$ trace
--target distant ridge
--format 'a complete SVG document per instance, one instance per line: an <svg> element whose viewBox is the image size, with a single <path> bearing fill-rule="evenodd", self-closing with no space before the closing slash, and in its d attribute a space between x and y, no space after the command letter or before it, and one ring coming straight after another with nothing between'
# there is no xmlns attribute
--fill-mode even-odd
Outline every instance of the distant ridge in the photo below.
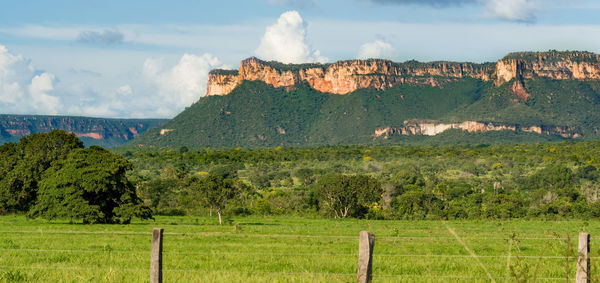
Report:
<svg viewBox="0 0 600 283"><path fill-rule="evenodd" d="M27 135L40 132L47 132L57 129L63 130L74 133L83 140L86 146L93 145L99 145L107 147L118 146L138 136L148 130L162 125L169 120L163 119L129 119L97 118L73 116L28 115L22 115L0 114L0 144L8 142L14 142Z"/></svg>

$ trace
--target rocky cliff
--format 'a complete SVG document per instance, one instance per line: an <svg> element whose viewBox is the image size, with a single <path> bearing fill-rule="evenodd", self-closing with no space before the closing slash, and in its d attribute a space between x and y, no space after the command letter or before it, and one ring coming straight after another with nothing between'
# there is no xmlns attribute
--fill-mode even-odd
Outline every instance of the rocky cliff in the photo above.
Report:
<svg viewBox="0 0 600 283"><path fill-rule="evenodd" d="M57 129L64 130L75 134L83 140L86 145L90 145L95 144L105 146L114 146L122 144L133 139L149 129L163 125L168 120L158 119L117 119L95 118L63 116L19 115L0 115L0 144L5 142L16 141L24 136L40 132L47 132Z"/></svg>
<svg viewBox="0 0 600 283"><path fill-rule="evenodd" d="M581 130L576 127L540 125L501 124L497 123L470 121L466 121L459 123L442 123L438 121L430 120L412 120L404 121L403 127L387 127L376 129L373 135L376 139L380 137L386 139L391 136L400 135L420 135L435 136L447 130L454 129L462 130L471 133L483 133L491 131L500 131L504 130L513 131L519 131L539 134L544 135L557 135L566 138L578 138L582 137Z"/></svg>
<svg viewBox="0 0 600 283"><path fill-rule="evenodd" d="M588 52L565 52L551 51L549 52L528 52L512 53L497 62L494 75L496 79L495 84L498 86L515 79L524 79L547 78L558 80L596 80L600 79L600 55Z"/></svg>
<svg viewBox="0 0 600 283"><path fill-rule="evenodd" d="M252 57L242 61L238 71L214 70L209 74L206 96L227 94L244 81L262 81L275 87L291 87L304 81L314 89L324 93L346 94L362 88L372 88L383 90L401 84L438 86L462 78L472 78L484 81L494 81L495 85L499 86L512 80L519 82L512 86L513 90L522 101L528 98L520 80L540 77L561 80L569 79L580 80L600 80L600 55L587 52L534 52L512 53L495 63L475 64L477 63L439 62L422 63L415 61L400 63L377 59L340 61L329 64L284 64L272 61L268 62Z"/></svg>

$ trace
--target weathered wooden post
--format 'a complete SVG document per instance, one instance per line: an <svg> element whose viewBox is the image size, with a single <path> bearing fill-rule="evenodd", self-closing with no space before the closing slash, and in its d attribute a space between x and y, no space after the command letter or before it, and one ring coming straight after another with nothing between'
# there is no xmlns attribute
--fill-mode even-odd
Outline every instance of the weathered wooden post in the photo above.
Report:
<svg viewBox="0 0 600 283"><path fill-rule="evenodd" d="M590 270L590 260L589 256L590 246L589 248L590 235L582 231L579 235L578 253L577 268L576 279L576 283L586 283L590 282L589 274Z"/></svg>
<svg viewBox="0 0 600 283"><path fill-rule="evenodd" d="M371 282L372 278L372 257L375 239L375 235L366 231L360 231L359 248L358 271L357 273L358 283L366 283Z"/></svg>
<svg viewBox="0 0 600 283"><path fill-rule="evenodd" d="M163 228L154 228L152 235L152 250L151 254L150 275L150 283L162 283L163 279L162 274L162 260L163 238Z"/></svg>

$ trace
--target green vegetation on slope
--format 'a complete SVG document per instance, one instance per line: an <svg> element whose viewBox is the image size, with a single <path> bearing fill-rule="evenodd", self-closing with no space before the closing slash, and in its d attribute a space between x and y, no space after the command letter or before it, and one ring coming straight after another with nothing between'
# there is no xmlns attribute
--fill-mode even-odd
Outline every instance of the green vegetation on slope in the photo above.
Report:
<svg viewBox="0 0 600 283"><path fill-rule="evenodd" d="M384 91L367 88L345 95L336 95L318 92L303 83L291 89L274 88L262 82L245 81L228 95L203 98L162 127L171 131L160 134L160 129L151 130L128 144L134 145L161 146L259 147L264 146L306 146L344 144L378 144L387 143L406 144L489 143L557 141L565 139L557 135L516 133L507 131L474 134L446 133L433 137L392 135L389 139L374 138L374 130L386 127L401 128L407 120L436 120L442 122L474 121L527 126L555 126L566 127L587 139L596 139L599 135L600 111L600 81L572 81L541 79L524 81L525 89L530 96L524 101L511 91L512 81L496 88L492 83L473 79L462 79L444 83L441 87L418 86L406 84L393 87Z"/></svg>
<svg viewBox="0 0 600 283"><path fill-rule="evenodd" d="M406 119L441 119L459 108L464 108L478 99L485 84L476 80L466 79L459 82L450 83L441 88L432 87L398 86L385 91L378 91L371 89L362 89L347 95L335 95L320 93L303 84L294 89L273 88L261 82L245 82L232 91L229 95L204 98L187 109L161 128L174 130L160 136L160 130L155 128L130 143L131 144L170 146L205 146L218 147L291 145L295 146L367 143L373 142L373 134L376 128L388 126L401 126Z"/></svg>
<svg viewBox="0 0 600 283"><path fill-rule="evenodd" d="M532 96L522 103L517 96L511 92L510 87L513 82L507 83L497 88L490 85L485 91L486 96L458 112L457 117L462 120L477 120L511 124L534 125L551 125L572 126L580 128L583 134L591 138L597 138L600 121L600 112L596 111L600 108L600 81L582 81L554 80L540 78L533 80L524 80L525 90Z"/></svg>

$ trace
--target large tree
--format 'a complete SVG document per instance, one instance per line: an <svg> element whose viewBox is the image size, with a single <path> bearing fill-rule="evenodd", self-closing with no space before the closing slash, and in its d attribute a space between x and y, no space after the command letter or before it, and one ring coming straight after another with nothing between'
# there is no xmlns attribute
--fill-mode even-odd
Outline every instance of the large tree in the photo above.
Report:
<svg viewBox="0 0 600 283"><path fill-rule="evenodd" d="M73 150L83 148L83 143L73 134L60 130L55 130L48 133L42 133L34 134L24 137L17 143L10 143L0 146L0 213L19 211L23 212L28 210L36 199L38 189L38 185L44 172L51 166L52 162L66 158L67 154Z"/></svg>
<svg viewBox="0 0 600 283"><path fill-rule="evenodd" d="M361 217L366 214L369 205L380 200L382 193L382 189L380 184L375 178L364 175L332 175L322 177L317 184L317 192L319 196L319 203L325 208L333 212L335 218L354 217Z"/></svg>
<svg viewBox="0 0 600 283"><path fill-rule="evenodd" d="M51 166L44 174L39 186L37 201L30 211L28 216L35 217L42 217L47 219L60 218L69 218L73 220L81 220L85 223L128 223L132 217L138 217L144 219L151 218L151 210L142 203L133 186L126 176L126 172L132 169L133 165L129 161L98 146L93 146L86 149L77 149L68 154L66 159L53 162Z"/></svg>
<svg viewBox="0 0 600 283"><path fill-rule="evenodd" d="M233 179L224 179L223 177L215 175L208 175L208 176L201 178L194 177L189 180L187 187L188 199L191 205L201 205L217 212L219 220L219 224L222 224L222 211L228 202L237 196L242 191L241 184L236 183Z"/></svg>

